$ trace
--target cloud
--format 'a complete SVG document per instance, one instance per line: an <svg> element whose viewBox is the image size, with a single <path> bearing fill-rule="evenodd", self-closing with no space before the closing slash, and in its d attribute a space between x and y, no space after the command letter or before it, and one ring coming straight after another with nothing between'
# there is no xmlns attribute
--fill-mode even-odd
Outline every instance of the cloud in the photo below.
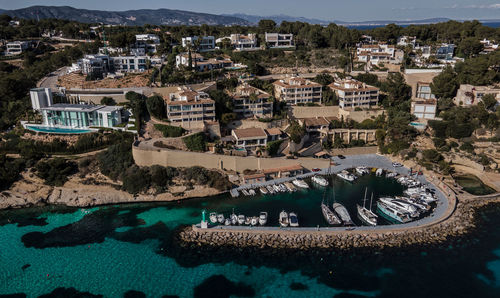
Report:
<svg viewBox="0 0 500 298"><path fill-rule="evenodd" d="M451 6L445 7L443 8L448 9L500 9L500 3L495 3L497 4L474 4L461 6L456 4Z"/></svg>

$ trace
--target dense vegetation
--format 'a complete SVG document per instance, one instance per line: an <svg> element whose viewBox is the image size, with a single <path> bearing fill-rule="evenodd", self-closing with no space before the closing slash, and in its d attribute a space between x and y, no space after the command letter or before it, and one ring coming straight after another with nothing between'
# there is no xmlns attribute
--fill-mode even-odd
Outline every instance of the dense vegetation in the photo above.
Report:
<svg viewBox="0 0 500 298"><path fill-rule="evenodd" d="M36 164L35 168L37 176L44 179L45 184L53 186L63 186L66 181L67 181L69 176L77 172L77 165L75 162L66 160L63 158L55 158L44 161L40 161Z"/></svg>
<svg viewBox="0 0 500 298"><path fill-rule="evenodd" d="M157 130L161 131L164 137L178 137L182 136L185 130L181 127L167 125L159 124L155 124L154 126Z"/></svg>
<svg viewBox="0 0 500 298"><path fill-rule="evenodd" d="M4 190L9 188L14 182L18 180L20 174L23 170L25 166L23 159L13 159L9 158L4 154L0 154L0 190Z"/></svg>
<svg viewBox="0 0 500 298"><path fill-rule="evenodd" d="M197 151L202 152L206 150L206 138L205 133L201 132L184 137L182 139L188 150L193 151Z"/></svg>

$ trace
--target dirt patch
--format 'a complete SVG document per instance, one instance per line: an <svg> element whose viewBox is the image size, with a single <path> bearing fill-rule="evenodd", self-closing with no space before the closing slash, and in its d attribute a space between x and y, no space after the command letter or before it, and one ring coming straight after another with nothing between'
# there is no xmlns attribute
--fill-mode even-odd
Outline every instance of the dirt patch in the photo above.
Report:
<svg viewBox="0 0 500 298"><path fill-rule="evenodd" d="M133 74L127 74L123 77L119 78L106 78L101 80L93 81L85 81L86 76L80 73L76 72L61 76L58 79L58 86L64 87L68 89L73 88L92 89L99 88L122 88L145 87L149 86L149 79L152 71L150 70L143 73Z"/></svg>

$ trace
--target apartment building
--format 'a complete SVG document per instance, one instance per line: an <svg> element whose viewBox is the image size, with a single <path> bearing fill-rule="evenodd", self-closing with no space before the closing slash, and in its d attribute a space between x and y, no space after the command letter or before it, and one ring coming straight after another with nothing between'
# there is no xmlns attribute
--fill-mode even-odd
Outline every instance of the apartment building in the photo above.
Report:
<svg viewBox="0 0 500 298"><path fill-rule="evenodd" d="M85 55L84 58L80 59L77 64L82 73L86 75L90 75L96 77L103 77L108 73L112 71L113 63L108 55Z"/></svg>
<svg viewBox="0 0 500 298"><path fill-rule="evenodd" d="M396 62L396 50L394 46L385 44L364 44L357 48L356 54L358 61L363 62L369 63L371 65L376 65L381 63L386 64L384 63Z"/></svg>
<svg viewBox="0 0 500 298"><path fill-rule="evenodd" d="M205 58L199 54L191 51L191 67L196 71L201 72L216 69L222 69L228 67L232 67L233 63L230 59L225 57L217 58L213 58L205 60ZM181 65L189 68L189 56L190 56L189 52L184 52L176 55L176 66L178 69Z"/></svg>
<svg viewBox="0 0 500 298"><path fill-rule="evenodd" d="M199 45L197 46L197 50L201 52L207 51L211 51L215 49L215 37L213 36L206 36L200 37L196 36L192 36L190 37L183 37L182 40L182 46L185 48L189 46L190 46L194 47L197 43L198 39L199 41Z"/></svg>
<svg viewBox="0 0 500 298"><path fill-rule="evenodd" d="M455 47L457 47L453 44L444 44L446 43L443 44L437 48L435 57L440 60L452 60L454 55Z"/></svg>
<svg viewBox="0 0 500 298"><path fill-rule="evenodd" d="M27 41L14 41L6 44L6 50L5 54L8 55L18 55L22 53L22 52L26 50L30 47L30 43Z"/></svg>
<svg viewBox="0 0 500 298"><path fill-rule="evenodd" d="M466 106L475 105L479 103L486 94L492 94L497 100L500 105L500 86L476 86L468 84L461 84L454 99L454 103L457 105L462 105Z"/></svg>
<svg viewBox="0 0 500 298"><path fill-rule="evenodd" d="M231 34L230 38L231 42L231 44L234 48L235 50L240 51L245 51L254 50L258 49L257 42L257 35L252 33L251 33L247 35L239 34Z"/></svg>
<svg viewBox="0 0 500 298"><path fill-rule="evenodd" d="M233 111L241 117L257 117L261 118L273 116L273 101L270 101L270 94L252 86L247 83L242 84L237 86L234 92L228 92L232 98L234 106Z"/></svg>
<svg viewBox="0 0 500 298"><path fill-rule="evenodd" d="M400 46L406 46L410 45L413 49L416 45L416 36L399 36L397 40L397 45Z"/></svg>
<svg viewBox="0 0 500 298"><path fill-rule="evenodd" d="M215 101L211 99L207 93L195 91L187 87L179 87L176 92L170 93L166 101L166 106L168 119L170 120L172 125L180 126L187 129L203 127L204 121L215 121Z"/></svg>
<svg viewBox="0 0 500 298"><path fill-rule="evenodd" d="M254 150L260 147L265 147L268 142L283 139L284 133L280 130L276 128L265 129L261 128L254 127L250 128L238 129L233 129L231 133L232 138L235 144L235 147L248 150Z"/></svg>
<svg viewBox="0 0 500 298"><path fill-rule="evenodd" d="M358 107L363 108L367 108L378 104L379 93L379 89L377 88L355 80L351 78L347 78L345 79L336 81L330 84L329 86L336 94L339 100L339 106L343 109L350 109Z"/></svg>
<svg viewBox="0 0 500 298"><path fill-rule="evenodd" d="M292 77L280 80L273 83L275 92L276 99L281 101L285 101L287 105L295 105L300 104L315 103L320 104L322 97L322 88L321 84L316 83L306 79L297 77Z"/></svg>
<svg viewBox="0 0 500 298"><path fill-rule="evenodd" d="M416 116L418 120L432 120L436 118L437 106L437 101L435 95L431 92L430 82L417 82L414 94L413 93L411 104L411 113Z"/></svg>
<svg viewBox="0 0 500 298"><path fill-rule="evenodd" d="M265 41L269 48L287 48L294 47L293 36L293 34L269 33L265 32Z"/></svg>
<svg viewBox="0 0 500 298"><path fill-rule="evenodd" d="M114 68L116 72L142 72L146 70L147 69L147 65L148 57L146 56L120 56L116 57L112 57L112 60L114 64Z"/></svg>
<svg viewBox="0 0 500 298"><path fill-rule="evenodd" d="M157 35L151 34L139 34L137 35L136 36L136 41L134 46L131 50L131 54L132 54L132 50L136 50L141 49L145 52L140 55L145 55L145 53L155 53L157 52L157 48L160 44L160 39Z"/></svg>

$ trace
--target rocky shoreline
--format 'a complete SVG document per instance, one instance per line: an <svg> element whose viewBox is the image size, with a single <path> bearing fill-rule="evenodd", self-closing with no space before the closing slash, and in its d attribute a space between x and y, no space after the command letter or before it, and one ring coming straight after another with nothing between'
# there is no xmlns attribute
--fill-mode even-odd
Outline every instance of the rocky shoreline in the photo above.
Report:
<svg viewBox="0 0 500 298"><path fill-rule="evenodd" d="M347 231L291 232L285 230L260 232L250 231L233 231L215 230L205 231L191 227L187 227L179 231L176 237L180 246L187 249L195 249L201 247L212 247L270 249L292 249L302 251L313 249L326 249L347 250L355 248L375 248L379 249L408 247L423 244L438 244L443 243L453 238L464 236L476 228L476 215L478 210L492 204L500 204L500 194L494 198L488 199L467 199L458 203L454 212L448 219L429 226L396 231L392 230L345 232Z"/></svg>

